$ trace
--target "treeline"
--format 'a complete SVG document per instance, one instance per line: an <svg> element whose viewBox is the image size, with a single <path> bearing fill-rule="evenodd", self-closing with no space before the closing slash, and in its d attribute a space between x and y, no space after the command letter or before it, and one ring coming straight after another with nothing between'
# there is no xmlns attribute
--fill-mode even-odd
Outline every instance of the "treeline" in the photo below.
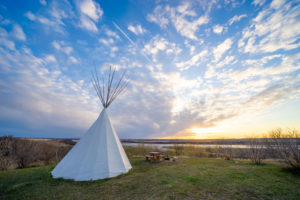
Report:
<svg viewBox="0 0 300 200"><path fill-rule="evenodd" d="M23 168L31 166L40 165L45 165L54 162L59 162L64 156L72 147L72 144L68 144L68 140L63 144L53 142L41 141L36 141L28 139L14 138L11 136L4 136L0 138L0 168L1 170L17 168Z"/></svg>
<svg viewBox="0 0 300 200"><path fill-rule="evenodd" d="M285 164L285 166L293 170L300 171L300 135L299 131L287 129L287 130L278 129L271 131L268 135L263 138L249 138L245 144L249 148L237 148L233 147L234 145L227 147L218 146L214 147L208 147L188 146L180 144L176 144L167 147L162 150L155 146L151 146L145 145L143 143L135 147L126 147L126 151L129 156L145 156L148 152L155 151L162 151L168 156L182 156L197 157L220 158L228 160L239 159L246 159L251 161L256 164L260 164L266 159L275 159Z"/></svg>

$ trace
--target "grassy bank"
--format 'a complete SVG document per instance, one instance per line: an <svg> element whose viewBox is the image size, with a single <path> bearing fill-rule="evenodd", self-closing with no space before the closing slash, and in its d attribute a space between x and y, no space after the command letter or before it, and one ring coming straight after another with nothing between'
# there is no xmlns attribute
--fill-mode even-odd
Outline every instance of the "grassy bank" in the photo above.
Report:
<svg viewBox="0 0 300 200"><path fill-rule="evenodd" d="M180 158L178 162L147 163L141 158L134 158L130 160L134 168L127 174L115 178L97 181L87 182L77 182L51 178L50 171L54 168L54 164L46 166L4 171L0 171L0 198L5 199L300 199L300 177L289 172L282 170L281 166L269 163L261 166L254 165L247 161L230 161L218 159L198 158Z"/></svg>

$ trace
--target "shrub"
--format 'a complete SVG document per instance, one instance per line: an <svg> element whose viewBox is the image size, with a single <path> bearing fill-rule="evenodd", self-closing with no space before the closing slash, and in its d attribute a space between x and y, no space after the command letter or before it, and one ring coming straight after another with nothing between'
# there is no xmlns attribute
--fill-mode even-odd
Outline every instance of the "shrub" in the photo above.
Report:
<svg viewBox="0 0 300 200"><path fill-rule="evenodd" d="M218 147L219 151L219 155L226 160L232 160L234 157L234 153L233 153L234 151L232 147L231 146L229 147L222 147L220 146Z"/></svg>
<svg viewBox="0 0 300 200"><path fill-rule="evenodd" d="M57 149L56 147L55 156L55 162L59 162L62 158L63 159L64 156L71 150L72 146L62 146Z"/></svg>
<svg viewBox="0 0 300 200"><path fill-rule="evenodd" d="M13 149L14 151L14 140L12 136L2 136L4 137L0 137L0 170L4 170L10 168L11 164L12 166L14 162L14 157L13 159L14 154Z"/></svg>
<svg viewBox="0 0 300 200"><path fill-rule="evenodd" d="M261 164L262 161L265 157L265 148L263 144L263 140L262 139L254 138L250 138L248 143L249 147L248 152L249 152L249 156L250 160L256 164Z"/></svg>
<svg viewBox="0 0 300 200"><path fill-rule="evenodd" d="M184 146L179 144L175 144L174 143L173 148L175 152L176 157L177 156L182 155L184 147L182 147Z"/></svg>
<svg viewBox="0 0 300 200"><path fill-rule="evenodd" d="M269 140L268 144L270 149L282 159L288 167L294 170L300 171L300 135L299 131L295 130L288 129L284 131L281 129L277 129L272 131L269 133Z"/></svg>
<svg viewBox="0 0 300 200"><path fill-rule="evenodd" d="M45 165L46 163L46 165L50 163L52 159L54 161L58 160L56 159L58 158L55 158L57 154L57 152L55 146L47 143L42 143L38 145L37 149L39 154L38 158L39 160L44 162Z"/></svg>
<svg viewBox="0 0 300 200"><path fill-rule="evenodd" d="M150 152L154 151L158 151L157 149L153 148L153 146L144 145L144 143L142 143L135 146L125 146L125 150L129 157L130 156L144 156Z"/></svg>
<svg viewBox="0 0 300 200"><path fill-rule="evenodd" d="M16 142L15 149L15 157L16 163L18 168L24 168L29 166L29 164L35 161L37 157L38 153L37 149L38 149L36 144L33 142L29 140L21 139L16 139L15 142Z"/></svg>
<svg viewBox="0 0 300 200"><path fill-rule="evenodd" d="M234 155L235 153L235 158L240 159L249 159L249 149L247 148L235 148L234 151L235 151Z"/></svg>
<svg viewBox="0 0 300 200"><path fill-rule="evenodd" d="M14 138L11 136L4 136L0 138L0 169L3 170L11 168L23 168L34 165L47 164L54 162L59 162L72 147L71 145L63 144L59 145L55 140L50 142L44 141L37 141L26 139Z"/></svg>

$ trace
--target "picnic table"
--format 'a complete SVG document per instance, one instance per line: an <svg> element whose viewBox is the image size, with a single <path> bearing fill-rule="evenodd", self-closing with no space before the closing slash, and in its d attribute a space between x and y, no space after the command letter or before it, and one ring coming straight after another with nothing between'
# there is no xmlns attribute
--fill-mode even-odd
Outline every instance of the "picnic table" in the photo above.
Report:
<svg viewBox="0 0 300 200"><path fill-rule="evenodd" d="M149 152L149 155L146 155L146 160L151 162L154 161L159 161L164 160L165 157L163 153L159 152Z"/></svg>

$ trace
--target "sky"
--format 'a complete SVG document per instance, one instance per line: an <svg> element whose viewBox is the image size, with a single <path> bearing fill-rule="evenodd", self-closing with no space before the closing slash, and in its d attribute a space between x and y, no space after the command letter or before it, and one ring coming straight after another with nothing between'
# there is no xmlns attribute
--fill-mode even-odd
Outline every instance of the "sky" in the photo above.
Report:
<svg viewBox="0 0 300 200"><path fill-rule="evenodd" d="M18 137L80 138L97 118L102 108L91 83L91 71L95 68L105 77L111 64L119 72L126 70L129 83L127 90L114 101L108 110L112 122L120 138L178 138L195 139L218 138L241 138L263 134L277 128L300 129L300 1L268 0L241 1L229 0L221 1L215 0L209 1L197 0L173 1L145 0L141 1L51 0L0 0L0 135L12 135Z"/></svg>

